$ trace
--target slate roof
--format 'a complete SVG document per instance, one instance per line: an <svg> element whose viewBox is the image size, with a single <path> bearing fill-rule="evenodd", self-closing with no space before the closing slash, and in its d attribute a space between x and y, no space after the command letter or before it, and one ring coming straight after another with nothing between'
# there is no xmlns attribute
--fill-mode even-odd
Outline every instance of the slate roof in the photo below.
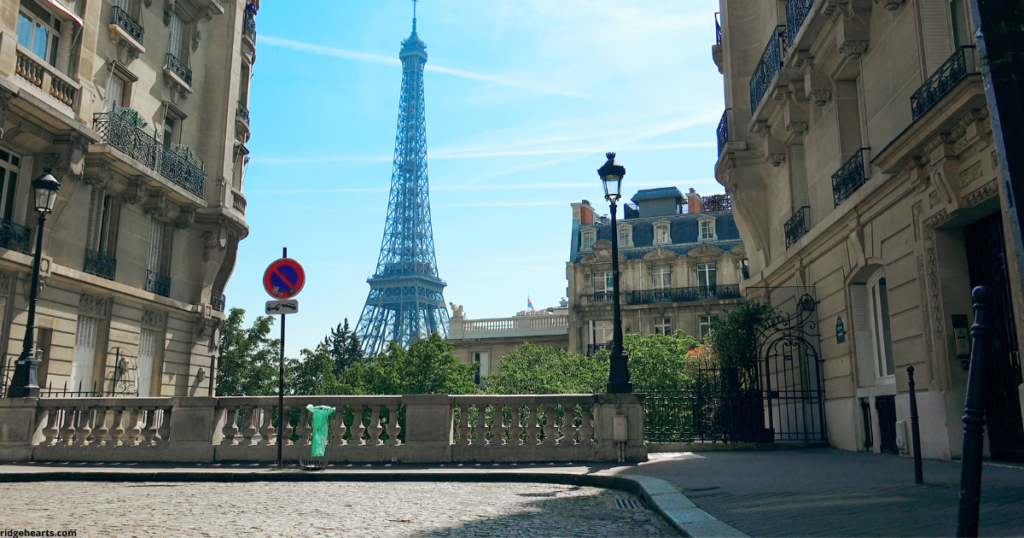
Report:
<svg viewBox="0 0 1024 538"><path fill-rule="evenodd" d="M718 241L706 241L709 245L728 251L742 243L732 213L728 211L695 214L674 215L629 219L618 222L632 225L633 235L633 246L626 248L620 247L620 252L626 259L638 259L657 248L654 244L654 223L665 220L669 221L672 244L660 246L679 255L684 255L702 242L698 240L699 226L698 221L703 216L714 216ZM597 239L611 240L612 233L610 224L581 225L580 231L597 228ZM586 256L592 253L592 250L574 252L572 263L578 263Z"/></svg>

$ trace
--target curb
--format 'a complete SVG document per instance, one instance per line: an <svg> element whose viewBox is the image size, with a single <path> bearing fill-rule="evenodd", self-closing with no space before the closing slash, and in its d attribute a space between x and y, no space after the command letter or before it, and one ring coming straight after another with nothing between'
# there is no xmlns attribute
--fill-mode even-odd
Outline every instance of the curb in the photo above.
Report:
<svg viewBox="0 0 1024 538"><path fill-rule="evenodd" d="M310 473L300 471L262 472L183 471L179 472L147 471L55 471L51 472L30 472L0 473L0 483L24 483L58 481L71 482L95 481L104 482L208 482L235 483L270 482L435 482L471 482L486 483L509 482L521 483L526 482L595 487L625 491L637 495L645 505L661 515L668 523L685 536L696 538L713 537L744 537L748 536L700 509L667 481L645 476L526 472L378 472Z"/></svg>

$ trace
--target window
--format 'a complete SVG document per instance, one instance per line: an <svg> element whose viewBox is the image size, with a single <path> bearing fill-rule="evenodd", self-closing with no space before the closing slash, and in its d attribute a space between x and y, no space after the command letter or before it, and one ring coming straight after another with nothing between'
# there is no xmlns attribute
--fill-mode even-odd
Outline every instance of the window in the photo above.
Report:
<svg viewBox="0 0 1024 538"><path fill-rule="evenodd" d="M717 285L716 264L699 264L697 270L698 286L702 288L714 289Z"/></svg>
<svg viewBox="0 0 1024 538"><path fill-rule="evenodd" d="M581 250L592 250L593 245L596 241L596 230L586 230L582 232L582 243Z"/></svg>
<svg viewBox="0 0 1024 538"><path fill-rule="evenodd" d="M0 209L4 220L10 221L12 217L18 176L18 172L20 165L20 157L0 149Z"/></svg>
<svg viewBox="0 0 1024 538"><path fill-rule="evenodd" d="M669 223L665 222L663 223L659 223L655 225L655 243L660 245L663 244L671 244L670 227Z"/></svg>
<svg viewBox="0 0 1024 538"><path fill-rule="evenodd" d="M712 241L717 239L715 228L715 220L712 218L701 219L699 223L700 232L699 239L701 241Z"/></svg>
<svg viewBox="0 0 1024 538"><path fill-rule="evenodd" d="M878 377L888 377L894 375L894 365L893 361L887 288L884 276L877 276L869 282L869 298L871 305L871 323L873 347L876 369Z"/></svg>
<svg viewBox="0 0 1024 538"><path fill-rule="evenodd" d="M749 271L749 259L741 259L741 270L742 278L745 280L750 278Z"/></svg>
<svg viewBox="0 0 1024 538"><path fill-rule="evenodd" d="M153 373L154 354L156 338L156 331L145 328L141 330L136 377L136 385L139 397L150 397Z"/></svg>
<svg viewBox="0 0 1024 538"><path fill-rule="evenodd" d="M78 316L73 359L72 365L71 380L69 388L71 392L93 391L93 375L95 360L97 335L99 324L99 319L86 316Z"/></svg>
<svg viewBox="0 0 1024 538"><path fill-rule="evenodd" d="M169 149L174 142L175 136L174 138L176 122L174 117L169 116L165 116L163 128L163 143L164 147Z"/></svg>
<svg viewBox="0 0 1024 538"><path fill-rule="evenodd" d="M599 293L612 292L614 288L614 273L610 270L605 272L596 272L593 274L594 290L595 293Z"/></svg>
<svg viewBox="0 0 1024 538"><path fill-rule="evenodd" d="M483 378L487 377L490 373L489 352L473 352L473 361L478 364L479 368L474 377L474 382L479 385Z"/></svg>
<svg viewBox="0 0 1024 538"><path fill-rule="evenodd" d="M672 330L671 323L671 318L665 317L659 317L654 319L654 334L661 335L667 335L671 334Z"/></svg>
<svg viewBox="0 0 1024 538"><path fill-rule="evenodd" d="M653 287L656 289L667 289L671 288L671 268L667 266L660 267L655 267L652 272L653 282Z"/></svg>
<svg viewBox="0 0 1024 538"><path fill-rule="evenodd" d="M708 333L714 328L718 321L718 316L699 316L699 329L700 339L703 340Z"/></svg>
<svg viewBox="0 0 1024 538"><path fill-rule="evenodd" d="M619 247L632 247L632 227L628 225L620 225L618 229L618 239Z"/></svg>
<svg viewBox="0 0 1024 538"><path fill-rule="evenodd" d="M605 345L613 341L613 326L612 321L602 320L604 321L594 321L592 328L592 344L597 345Z"/></svg>
<svg viewBox="0 0 1024 538"><path fill-rule="evenodd" d="M164 224L155 218L151 218L150 235L146 269L155 273L161 272L161 257L163 245L164 228Z"/></svg>
<svg viewBox="0 0 1024 538"><path fill-rule="evenodd" d="M17 27L18 42L24 47L28 48L31 52L41 59L55 66L57 62L57 52L61 29L61 22L32 0L22 0L21 5L26 11L19 11Z"/></svg>
<svg viewBox="0 0 1024 538"><path fill-rule="evenodd" d="M953 37L953 45L955 49L963 46L971 45L967 24L967 19L970 15L964 4L963 0L952 0L950 3L950 13L952 21Z"/></svg>
<svg viewBox="0 0 1024 538"><path fill-rule="evenodd" d="M90 211L87 248L98 253L111 257L116 256L117 228L120 205L119 198L109 194L98 188L93 188Z"/></svg>
<svg viewBox="0 0 1024 538"><path fill-rule="evenodd" d="M184 60L183 47L184 24L180 17L176 13L172 12L170 16L169 26L170 34L168 52L179 60Z"/></svg>
<svg viewBox="0 0 1024 538"><path fill-rule="evenodd" d="M111 73L106 89L106 93L103 104L103 112L109 112L124 106L124 99L125 81L120 77Z"/></svg>

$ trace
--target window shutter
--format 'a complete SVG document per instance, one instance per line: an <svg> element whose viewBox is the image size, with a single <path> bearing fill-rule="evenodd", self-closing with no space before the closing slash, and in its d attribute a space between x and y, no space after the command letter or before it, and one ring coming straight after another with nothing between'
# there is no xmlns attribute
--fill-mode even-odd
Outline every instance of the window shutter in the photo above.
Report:
<svg viewBox="0 0 1024 538"><path fill-rule="evenodd" d="M790 167L792 191L792 199L794 211L809 205L809 198L808 194L805 149L803 145L794 145L790 147Z"/></svg>
<svg viewBox="0 0 1024 538"><path fill-rule="evenodd" d="M875 358L872 335L873 331L868 302L868 290L866 285L854 285L850 287L853 315L853 328L857 349L857 360L859 364L873 365ZM872 372L875 367L871 366ZM866 373L861 371L862 376Z"/></svg>
<svg viewBox="0 0 1024 538"><path fill-rule="evenodd" d="M947 12L947 0L920 0L921 24L924 44L926 72L922 74L922 79L929 77L953 54L953 48L951 30L951 24Z"/></svg>
<svg viewBox="0 0 1024 538"><path fill-rule="evenodd" d="M170 37L168 49L169 53L175 56L180 60L184 60L181 53L182 45L183 25L181 20L176 13L172 13L170 20Z"/></svg>
<svg viewBox="0 0 1024 538"><path fill-rule="evenodd" d="M152 217L151 222L149 238L149 245L146 268L150 271L159 272L161 268L160 264L162 248L164 227L163 223Z"/></svg>
<svg viewBox="0 0 1024 538"><path fill-rule="evenodd" d="M153 369L153 362L156 334L154 330L148 329L142 329L140 333L140 339L136 378L136 384L139 397L149 397L151 392L151 388Z"/></svg>
<svg viewBox="0 0 1024 538"><path fill-rule="evenodd" d="M74 392L81 391L89 391L93 389L92 382L95 359L96 342L99 320L88 316L79 316L77 324L70 385L69 390Z"/></svg>
<svg viewBox="0 0 1024 538"><path fill-rule="evenodd" d="M99 243L100 231L103 213L103 191L99 188L93 186L90 201L90 209L87 238L87 247L91 250L98 251L99 247Z"/></svg>

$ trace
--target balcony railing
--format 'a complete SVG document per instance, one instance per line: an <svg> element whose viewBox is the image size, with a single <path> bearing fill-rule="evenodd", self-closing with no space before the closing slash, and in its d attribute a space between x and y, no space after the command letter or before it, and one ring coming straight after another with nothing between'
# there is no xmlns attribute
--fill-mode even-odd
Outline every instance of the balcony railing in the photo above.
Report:
<svg viewBox="0 0 1024 538"><path fill-rule="evenodd" d="M786 21L790 39L795 39L813 5L815 0L788 0L786 8Z"/></svg>
<svg viewBox="0 0 1024 538"><path fill-rule="evenodd" d="M169 297L170 291L171 280L169 275L161 274L155 271L147 270L146 273L146 277L145 290L164 297Z"/></svg>
<svg viewBox="0 0 1024 538"><path fill-rule="evenodd" d="M721 17L721 12L716 12L715 15L716 39L716 44L721 46L722 42L722 38Z"/></svg>
<svg viewBox="0 0 1024 538"><path fill-rule="evenodd" d="M246 11L243 22L243 34L248 37L254 44L256 39L256 32L255 17L252 12Z"/></svg>
<svg viewBox="0 0 1024 538"><path fill-rule="evenodd" d="M834 200L834 205L837 207L863 185L867 179L865 172L864 159L864 154L866 147L855 152L853 156L849 159L842 166L832 177Z"/></svg>
<svg viewBox="0 0 1024 538"><path fill-rule="evenodd" d="M610 352L612 348L613 344L611 343L607 343L603 344L588 344L586 355L591 358L597 351L602 350L606 350Z"/></svg>
<svg viewBox="0 0 1024 538"><path fill-rule="evenodd" d="M931 75L911 97L912 117L914 121L920 118L970 73L978 72L977 52L975 46L964 46L957 49L952 56L943 63L935 73Z"/></svg>
<svg viewBox="0 0 1024 538"><path fill-rule="evenodd" d="M726 109L723 113L717 129L718 154L721 155L723 149L729 140L728 121L728 114L731 109Z"/></svg>
<svg viewBox="0 0 1024 538"><path fill-rule="evenodd" d="M809 218L809 206L803 206L794 212L791 218L784 225L786 244L787 249L798 241L802 237L806 234L808 228Z"/></svg>
<svg viewBox="0 0 1024 538"><path fill-rule="evenodd" d="M249 122L249 112L246 106L240 101L238 101L236 111L236 117L241 118L247 125Z"/></svg>
<svg viewBox="0 0 1024 538"><path fill-rule="evenodd" d="M191 87L192 83L192 70L186 66L173 54L167 54L167 69L171 71L187 85Z"/></svg>
<svg viewBox="0 0 1024 538"><path fill-rule="evenodd" d="M32 54L19 44L16 53L15 73L65 105L73 108L79 87L77 83L72 81L69 77ZM49 73L49 87L44 87L44 73Z"/></svg>
<svg viewBox="0 0 1024 538"><path fill-rule="evenodd" d="M787 45L785 26L777 26L773 32L750 79L750 92L751 114L755 112L761 99L767 92L772 81L781 68Z"/></svg>
<svg viewBox="0 0 1024 538"><path fill-rule="evenodd" d="M214 310L220 312L224 312L225 308L226 300L226 296L221 292L212 289L211 294L211 305Z"/></svg>
<svg viewBox="0 0 1024 538"><path fill-rule="evenodd" d="M688 302L718 300L742 298L738 284L721 284L723 285L702 286L644 290L629 292L627 303L632 305L643 304Z"/></svg>
<svg viewBox="0 0 1024 538"><path fill-rule="evenodd" d="M567 334L568 326L568 316L543 313L532 315L522 315L504 318L478 319L466 319L456 318L451 320L447 339L464 339L559 335Z"/></svg>
<svg viewBox="0 0 1024 538"><path fill-rule="evenodd" d="M579 296L580 306L609 306L613 304L614 296L612 292L597 292L599 293L589 294Z"/></svg>
<svg viewBox="0 0 1024 538"><path fill-rule="evenodd" d="M732 205L731 196L727 194L721 194L702 197L703 212L726 211L732 211Z"/></svg>
<svg viewBox="0 0 1024 538"><path fill-rule="evenodd" d="M86 273L101 277L110 280L114 280L116 271L116 258L90 249L86 249L85 254L85 259L84 270Z"/></svg>
<svg viewBox="0 0 1024 538"><path fill-rule="evenodd" d="M197 158L187 146L173 145L169 148L160 145L160 162L159 171L161 175L201 198L205 198L206 175L203 162Z"/></svg>
<svg viewBox="0 0 1024 538"><path fill-rule="evenodd" d="M119 111L94 114L93 128L101 137L103 141L131 158L152 169L156 169L157 155L157 149L161 144L141 128L127 115L120 111L132 109L121 109Z"/></svg>
<svg viewBox="0 0 1024 538"><path fill-rule="evenodd" d="M144 33L144 28L137 22L130 17L128 13L119 6L115 5L113 11L112 23L116 25L122 29L130 36L141 45L143 41Z"/></svg>
<svg viewBox="0 0 1024 538"><path fill-rule="evenodd" d="M24 226L14 223L6 219L0 219L0 247L21 252L27 254L29 253L30 233L29 229Z"/></svg>

